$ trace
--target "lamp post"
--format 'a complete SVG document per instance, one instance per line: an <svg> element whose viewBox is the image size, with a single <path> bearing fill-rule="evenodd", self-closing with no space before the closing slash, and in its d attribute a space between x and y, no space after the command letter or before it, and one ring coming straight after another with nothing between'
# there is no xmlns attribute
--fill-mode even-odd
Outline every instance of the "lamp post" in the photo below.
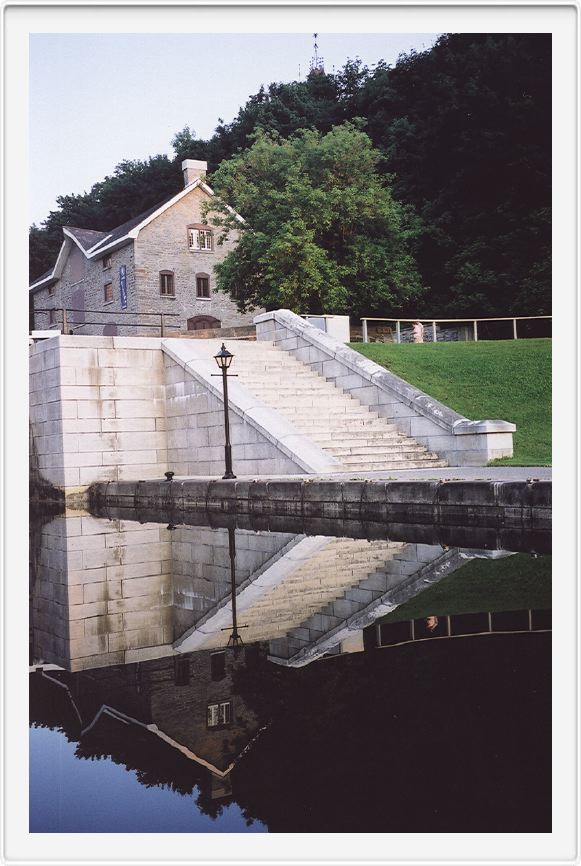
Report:
<svg viewBox="0 0 581 866"><path fill-rule="evenodd" d="M226 470L223 479L232 479L236 478L232 470L232 460L230 439L229 422L228 392L227 379L227 372L234 356L228 351L223 343L220 350L214 357L222 375L223 385L224 418L225 432L225 466Z"/></svg>

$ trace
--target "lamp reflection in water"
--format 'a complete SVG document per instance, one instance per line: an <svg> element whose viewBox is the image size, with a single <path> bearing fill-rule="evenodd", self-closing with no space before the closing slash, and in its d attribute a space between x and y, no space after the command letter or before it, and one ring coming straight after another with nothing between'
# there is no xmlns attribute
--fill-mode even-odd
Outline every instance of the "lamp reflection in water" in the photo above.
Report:
<svg viewBox="0 0 581 866"><path fill-rule="evenodd" d="M229 422L228 389L227 378L228 380L228 370L234 356L226 348L223 342L221 348L214 358L221 371L223 386L224 419L225 431L225 466L226 470L223 479L232 479L236 478L232 469L232 460L230 439Z"/></svg>
<svg viewBox="0 0 581 866"><path fill-rule="evenodd" d="M231 587L232 609L232 631L228 640L227 646L233 648L235 657L244 645L243 639L239 633L238 628L247 628L248 625L238 626L237 617L236 594L236 576L235 561L236 555L235 532L235 528L229 526L228 530L229 550Z"/></svg>

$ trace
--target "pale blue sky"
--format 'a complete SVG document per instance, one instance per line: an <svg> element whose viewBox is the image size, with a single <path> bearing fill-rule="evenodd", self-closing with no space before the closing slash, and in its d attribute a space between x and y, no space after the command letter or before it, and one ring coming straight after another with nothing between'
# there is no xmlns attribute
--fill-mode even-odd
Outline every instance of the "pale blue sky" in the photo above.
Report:
<svg viewBox="0 0 581 866"><path fill-rule="evenodd" d="M56 205L57 195L86 192L124 159L143 159L162 152L172 155L171 142L173 134L189 124L200 137L210 137L220 116L229 123L249 96L257 92L261 84L294 80L305 77L313 51L312 34L118 34L32 34L30 40L30 221L39 224ZM360 57L370 67L381 59L393 64L401 52L430 48L439 34L319 34L318 38L319 52L324 58L326 70L340 69L348 58Z"/></svg>

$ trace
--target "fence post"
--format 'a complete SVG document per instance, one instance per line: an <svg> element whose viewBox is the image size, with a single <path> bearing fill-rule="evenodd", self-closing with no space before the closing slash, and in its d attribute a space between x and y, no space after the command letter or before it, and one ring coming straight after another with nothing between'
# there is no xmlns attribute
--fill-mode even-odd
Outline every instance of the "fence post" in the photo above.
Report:
<svg viewBox="0 0 581 866"><path fill-rule="evenodd" d="M432 332L433 342L436 343L437 341L437 334L436 323L434 320L432 323Z"/></svg>
<svg viewBox="0 0 581 866"><path fill-rule="evenodd" d="M517 332L517 320L515 317L513 320L513 337L516 341L518 339Z"/></svg>
<svg viewBox="0 0 581 866"><path fill-rule="evenodd" d="M63 334L67 334L68 331L67 314L66 308L63 308L62 310L63 330Z"/></svg>
<svg viewBox="0 0 581 866"><path fill-rule="evenodd" d="M477 320L475 320L473 321L474 341L478 341L478 335Z"/></svg>
<svg viewBox="0 0 581 866"><path fill-rule="evenodd" d="M362 318L362 334L363 342L366 343L368 342L368 333L367 320L366 318Z"/></svg>
<svg viewBox="0 0 581 866"><path fill-rule="evenodd" d="M398 319L396 322L396 344L400 344L401 340L401 329L400 322Z"/></svg>

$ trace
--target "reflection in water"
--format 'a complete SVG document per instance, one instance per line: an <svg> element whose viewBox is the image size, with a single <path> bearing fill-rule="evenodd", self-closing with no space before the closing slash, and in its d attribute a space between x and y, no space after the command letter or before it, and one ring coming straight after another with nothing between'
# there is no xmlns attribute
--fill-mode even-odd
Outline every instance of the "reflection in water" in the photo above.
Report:
<svg viewBox="0 0 581 866"><path fill-rule="evenodd" d="M57 518L37 529L31 596L31 723L62 730L80 759L108 758L136 772L141 785L168 786L184 795L195 793L199 814L216 817L226 803L237 802L246 821L263 821L271 831L516 831L550 828L549 741L550 619L522 598L519 611L435 612L393 623L386 616L445 580L474 558L505 561L509 553L410 542L195 526L171 526L81 515ZM421 782L426 765L434 768L439 786L427 789ZM536 772L531 774L529 748L534 748Z"/></svg>

